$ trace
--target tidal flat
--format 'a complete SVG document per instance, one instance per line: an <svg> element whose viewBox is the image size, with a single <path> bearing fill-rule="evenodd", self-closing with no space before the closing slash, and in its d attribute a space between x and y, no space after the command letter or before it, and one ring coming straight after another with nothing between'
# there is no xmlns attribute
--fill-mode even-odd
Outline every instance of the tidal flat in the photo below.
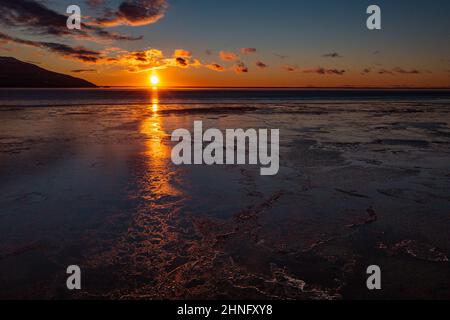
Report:
<svg viewBox="0 0 450 320"><path fill-rule="evenodd" d="M450 101L443 99L410 101L401 99L303 101L234 101L214 104L196 101L165 103L162 98L151 103L60 105L9 105L0 107L0 298L85 299L351 299L450 299L450 293ZM204 128L275 128L280 130L280 170L276 176L260 176L259 166L244 165L201 166L176 166L171 161L171 133L178 128L192 129L195 120L202 120ZM66 267L77 264L82 269L82 290L71 292L66 289ZM379 264L382 271L382 291L367 291L366 267Z"/></svg>

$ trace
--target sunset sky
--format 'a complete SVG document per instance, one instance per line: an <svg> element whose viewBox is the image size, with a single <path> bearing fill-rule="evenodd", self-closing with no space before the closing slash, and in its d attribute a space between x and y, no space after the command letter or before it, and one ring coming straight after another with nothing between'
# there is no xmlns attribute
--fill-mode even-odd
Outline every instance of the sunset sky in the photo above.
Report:
<svg viewBox="0 0 450 320"><path fill-rule="evenodd" d="M51 70L84 78L98 85L129 86L149 86L149 76L154 72L158 73L162 86L195 86L342 87L349 86L372 87L450 87L450 43L449 39L450 21L450 2L446 0L346 1L324 0L313 1L291 0L270 1L266 0L217 1L209 0L47 0L43 1L21 0L0 0L0 55L15 57ZM366 7L371 4L378 4L382 10L382 31L369 31L366 27ZM74 3L81 7L83 18L82 30L68 30L66 26L66 7Z"/></svg>

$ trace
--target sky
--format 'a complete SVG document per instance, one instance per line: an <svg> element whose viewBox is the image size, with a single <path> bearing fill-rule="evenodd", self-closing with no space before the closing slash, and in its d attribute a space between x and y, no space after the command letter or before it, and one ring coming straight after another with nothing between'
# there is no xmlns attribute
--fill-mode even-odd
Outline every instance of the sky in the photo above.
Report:
<svg viewBox="0 0 450 320"><path fill-rule="evenodd" d="M301 0L241 0L237 1L185 0L0 0L0 55L15 57L53 71L70 74L104 86L149 86L149 75L158 74L162 86L291 87L450 87L450 2L446 0L410 0L382 1L348 0L344 1L326 0L307 1ZM81 30L68 30L66 8L72 3L81 7L82 21ZM367 30L367 6L377 4L381 9L382 30Z"/></svg>

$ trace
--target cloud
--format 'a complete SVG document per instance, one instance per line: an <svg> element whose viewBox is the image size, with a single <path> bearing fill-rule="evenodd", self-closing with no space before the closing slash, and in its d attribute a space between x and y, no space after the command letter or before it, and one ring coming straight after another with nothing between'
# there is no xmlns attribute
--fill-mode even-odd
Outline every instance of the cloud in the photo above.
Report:
<svg viewBox="0 0 450 320"><path fill-rule="evenodd" d="M174 52L173 56L176 57L186 58L190 58L192 56L192 52L187 50L181 49L176 49Z"/></svg>
<svg viewBox="0 0 450 320"><path fill-rule="evenodd" d="M370 73L373 71L369 68L365 68L361 73L363 75L365 75Z"/></svg>
<svg viewBox="0 0 450 320"><path fill-rule="evenodd" d="M238 56L233 52L224 51L220 51L219 55L221 60L226 61L234 61L238 59Z"/></svg>
<svg viewBox="0 0 450 320"><path fill-rule="evenodd" d="M171 67L184 68L182 69L193 68L197 68L203 66L199 59L193 58L189 51L184 50L184 52L177 52L185 57L178 56L165 57L162 51L154 48L148 48L148 49L137 51L121 53L117 56L117 60L115 63L134 73L145 72L155 70L165 69ZM175 49L174 54L178 51Z"/></svg>
<svg viewBox="0 0 450 320"><path fill-rule="evenodd" d="M248 73L249 71L249 69L247 67L243 62L239 61L234 67L235 74L236 73L238 74L243 73Z"/></svg>
<svg viewBox="0 0 450 320"><path fill-rule="evenodd" d="M290 56L278 54L275 54L275 56L281 59L285 59L289 57Z"/></svg>
<svg viewBox="0 0 450 320"><path fill-rule="evenodd" d="M346 71L341 69L342 70L334 69L329 69L325 71L327 72L327 74L343 75L344 75Z"/></svg>
<svg viewBox="0 0 450 320"><path fill-rule="evenodd" d="M151 48L135 51L128 51L118 48L111 47L101 51L90 50L81 46L73 47L65 44L52 42L34 41L10 36L0 32L0 43L13 43L42 49L59 55L67 59L71 59L90 64L102 64L113 65L130 72L137 73L173 67L184 68L197 68L203 66L216 71L226 71L222 66L215 64L204 66L199 60L192 57L172 57L166 58L161 50ZM79 68L71 72L93 72L93 69ZM186 56L190 55L188 51L184 50L183 52L178 51L178 54Z"/></svg>
<svg viewBox="0 0 450 320"><path fill-rule="evenodd" d="M181 68L196 67L200 67L202 66L201 62L197 59L190 58L176 57L177 58L167 59L163 59L162 62L165 67L177 67Z"/></svg>
<svg viewBox="0 0 450 320"><path fill-rule="evenodd" d="M378 71L378 74L386 74L393 75L395 74L391 71L386 69L382 69Z"/></svg>
<svg viewBox="0 0 450 320"><path fill-rule="evenodd" d="M74 69L76 70L72 70L69 72L75 73L79 73L92 72L96 72L96 70L94 69Z"/></svg>
<svg viewBox="0 0 450 320"><path fill-rule="evenodd" d="M253 54L257 52L257 49L255 48L242 48L241 51L242 54L246 55Z"/></svg>
<svg viewBox="0 0 450 320"><path fill-rule="evenodd" d="M86 0L86 3L90 6L96 8L94 7L98 7L103 4L105 0Z"/></svg>
<svg viewBox="0 0 450 320"><path fill-rule="evenodd" d="M90 50L83 47L71 47L67 45L58 43L40 42L39 45L53 52L55 52L67 57L72 57L70 58L78 59L85 62L97 62L100 58L101 53L96 51Z"/></svg>
<svg viewBox="0 0 450 320"><path fill-rule="evenodd" d="M114 63L123 67L129 71L137 73L142 72L159 69L163 69L168 67L168 65L177 66L177 63L175 59L165 59L162 51L154 48L149 48L144 50L128 52L119 54L115 59Z"/></svg>
<svg viewBox="0 0 450 320"><path fill-rule="evenodd" d="M206 65L206 69L207 68L211 70L221 72L225 71L225 68L222 66L216 63L211 63L213 64Z"/></svg>
<svg viewBox="0 0 450 320"><path fill-rule="evenodd" d="M208 55L212 55L212 51L208 49L206 51L205 49L205 54Z"/></svg>
<svg viewBox="0 0 450 320"><path fill-rule="evenodd" d="M30 0L0 0L0 22L3 26L21 30L34 35L67 36L72 36L78 38L82 38L95 41L100 40L138 40L143 37L131 37L106 31L99 27L82 24L82 30L69 30L66 24L67 20L67 16L50 9L40 3Z"/></svg>
<svg viewBox="0 0 450 320"><path fill-rule="evenodd" d="M260 61L258 61L255 63L258 68L264 69L268 67L269 66L264 63L265 62Z"/></svg>
<svg viewBox="0 0 450 320"><path fill-rule="evenodd" d="M299 70L299 67L295 65L284 65L283 68L285 71L290 72L295 72Z"/></svg>
<svg viewBox="0 0 450 320"><path fill-rule="evenodd" d="M122 2L117 10L108 12L104 17L95 19L93 22L94 24L109 27L123 25L140 26L152 24L163 18L168 6L166 0L127 0Z"/></svg>
<svg viewBox="0 0 450 320"><path fill-rule="evenodd" d="M421 72L419 70L415 69L407 70L400 67L397 67L392 70L393 71L400 74L420 74Z"/></svg>
<svg viewBox="0 0 450 320"><path fill-rule="evenodd" d="M332 58L342 58L342 57L339 53L335 52L331 53L328 53L323 55L323 57Z"/></svg>
<svg viewBox="0 0 450 320"><path fill-rule="evenodd" d="M412 75L416 74L421 74L422 72L416 69L410 69L410 70L399 67L394 67L396 68L388 69L380 69L378 72L378 74L386 74L390 75L401 74L408 74Z"/></svg>
<svg viewBox="0 0 450 320"><path fill-rule="evenodd" d="M72 47L64 44L51 42L32 41L10 36L2 33L0 33L0 40L34 47L44 49L56 53L65 57L74 59L79 60L85 62L95 63L99 61L102 57L101 53L97 51L91 50L85 48L80 46L76 47Z"/></svg>
<svg viewBox="0 0 450 320"><path fill-rule="evenodd" d="M75 47L60 43L29 40L8 35L0 32L0 42L5 44L12 43L39 48L50 52L55 53L64 58L76 60L88 64L101 64L112 65L124 70L135 73L145 72L173 67L180 68L195 68L204 67L216 71L227 71L224 67L218 64L214 63L207 65L203 65L200 60L193 57L190 51L179 49L174 50L174 54L179 56L165 57L162 51L154 48L148 48L143 50L129 51L115 47L110 47L100 51L91 50L81 46ZM248 72L248 68L240 61L235 67L235 71L239 73ZM94 72L95 69L81 68L70 71L75 73L90 72Z"/></svg>
<svg viewBox="0 0 450 320"><path fill-rule="evenodd" d="M322 75L340 75L340 76L344 75L346 71L345 70L331 69L326 69L321 67L317 67L319 68L316 68L304 70L304 73L312 73Z"/></svg>
<svg viewBox="0 0 450 320"><path fill-rule="evenodd" d="M183 68L184 68L188 67L189 63L187 59L181 57L177 57L176 59L175 57L176 65Z"/></svg>

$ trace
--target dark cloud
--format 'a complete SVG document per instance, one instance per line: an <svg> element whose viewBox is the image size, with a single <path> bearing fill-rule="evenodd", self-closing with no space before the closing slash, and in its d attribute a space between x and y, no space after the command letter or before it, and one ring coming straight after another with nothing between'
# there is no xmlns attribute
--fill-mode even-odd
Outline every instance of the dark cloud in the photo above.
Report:
<svg viewBox="0 0 450 320"><path fill-rule="evenodd" d="M94 34L99 37L104 39L118 41L132 41L139 40L143 39L143 36L134 37L125 35L123 35L116 33L112 33L101 29L97 27L89 27L89 29L94 30Z"/></svg>
<svg viewBox="0 0 450 320"><path fill-rule="evenodd" d="M242 73L248 73L249 71L249 70L245 64L243 62L239 61L234 67L234 71L239 74Z"/></svg>
<svg viewBox="0 0 450 320"><path fill-rule="evenodd" d="M255 48L242 48L241 51L242 54L246 55L253 54L257 52L257 49Z"/></svg>
<svg viewBox="0 0 450 320"><path fill-rule="evenodd" d="M82 23L82 30L69 30L66 25L67 21L67 16L59 13L48 8L43 4L30 0L0 0L0 23L6 27L18 28L31 34L58 36L65 36L67 35L95 40L101 39L106 40L137 40L143 37L131 37L109 32L102 29L96 26L90 26Z"/></svg>
<svg viewBox="0 0 450 320"><path fill-rule="evenodd" d="M393 75L395 74L391 71L386 69L380 69L378 72L378 74L386 74Z"/></svg>
<svg viewBox="0 0 450 320"><path fill-rule="evenodd" d="M283 68L285 71L290 72L295 72L299 70L299 67L295 65L284 65Z"/></svg>
<svg viewBox="0 0 450 320"><path fill-rule="evenodd" d="M140 52L135 52L131 53L131 56L134 57L135 60L141 62L146 62L148 61L148 57L145 51L138 51Z"/></svg>
<svg viewBox="0 0 450 320"><path fill-rule="evenodd" d="M323 55L323 57L332 58L342 58L342 57L339 53L335 52L331 53L328 53Z"/></svg>
<svg viewBox="0 0 450 320"><path fill-rule="evenodd" d="M346 71L341 69L342 70L334 69L328 69L327 72L327 74L343 75L344 75Z"/></svg>
<svg viewBox="0 0 450 320"><path fill-rule="evenodd" d="M185 68L186 67L188 67L189 63L187 59L180 57L179 57L175 58L175 59L177 66Z"/></svg>
<svg viewBox="0 0 450 320"><path fill-rule="evenodd" d="M421 72L419 70L415 69L407 70L400 67L397 67L392 70L395 72L401 74L420 74Z"/></svg>
<svg viewBox="0 0 450 320"><path fill-rule="evenodd" d="M64 44L58 43L49 42L33 41L10 36L0 32L0 40L2 40L19 44L26 45L47 50L61 55L70 58L86 62L96 63L102 58L100 52L92 50L87 49L83 47L72 47Z"/></svg>
<svg viewBox="0 0 450 320"><path fill-rule="evenodd" d="M95 20L96 24L104 26L115 26L122 25L141 26L154 23L163 17L167 8L167 0L126 0L120 4L117 11L110 12L104 17Z"/></svg>
<svg viewBox="0 0 450 320"><path fill-rule="evenodd" d="M327 69L320 67L317 68L304 70L304 73L313 73L321 75L344 75L346 71L332 68L334 69Z"/></svg>
<svg viewBox="0 0 450 320"><path fill-rule="evenodd" d="M96 72L96 70L94 69L75 69L77 70L72 70L69 72L75 73L79 73L92 72Z"/></svg>
<svg viewBox="0 0 450 320"><path fill-rule="evenodd" d="M214 71L218 71L220 72L225 71L225 68L222 66L216 63L212 63L214 64L207 65L205 66L209 69Z"/></svg>
<svg viewBox="0 0 450 320"><path fill-rule="evenodd" d="M261 61L258 61L255 63L258 68L264 69L268 67L265 63Z"/></svg>
<svg viewBox="0 0 450 320"><path fill-rule="evenodd" d="M84 47L71 47L67 45L58 43L44 42L38 42L40 46L45 48L53 52L59 53L64 56L70 57L81 60L87 62L96 62L100 59L100 54L99 52L83 48Z"/></svg>
<svg viewBox="0 0 450 320"><path fill-rule="evenodd" d="M372 70L370 68L366 68L364 69L363 69L362 73L363 75L371 73Z"/></svg>
<svg viewBox="0 0 450 320"><path fill-rule="evenodd" d="M412 75L416 74L421 74L422 72L416 69L410 69L410 70L399 67L394 67L396 68L388 69L380 69L378 72L378 74L386 74L390 75L401 74L407 74Z"/></svg>

